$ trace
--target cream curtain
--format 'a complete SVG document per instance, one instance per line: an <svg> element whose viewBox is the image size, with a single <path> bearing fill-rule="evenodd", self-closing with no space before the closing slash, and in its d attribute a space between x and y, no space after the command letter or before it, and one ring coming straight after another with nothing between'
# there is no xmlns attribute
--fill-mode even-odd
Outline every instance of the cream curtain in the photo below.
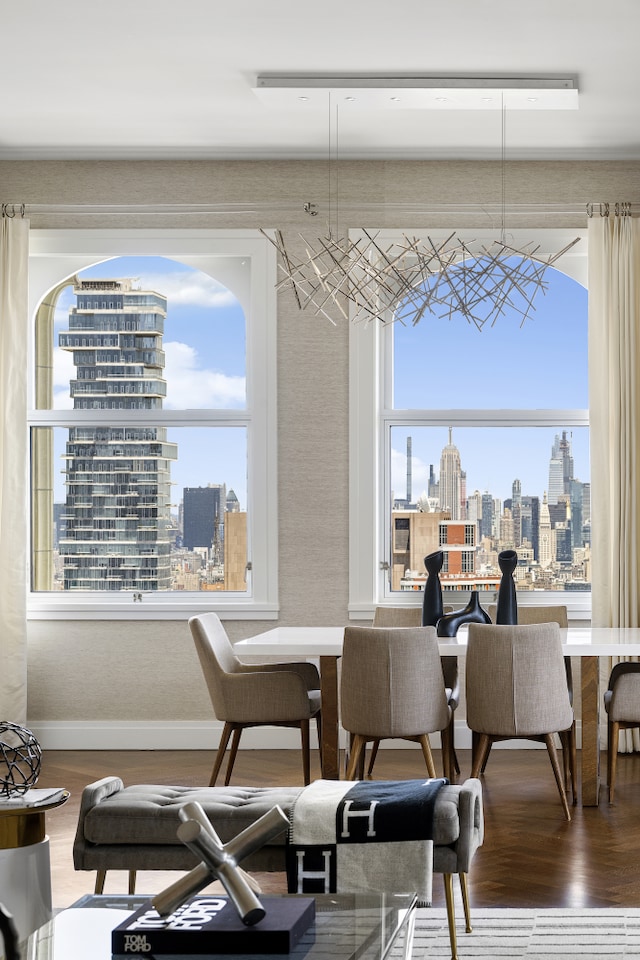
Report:
<svg viewBox="0 0 640 960"><path fill-rule="evenodd" d="M618 204L615 209L596 211L589 221L589 370L591 459L592 541L592 621L595 626L640 626L640 221L631 217L628 205ZM620 750L640 749L637 731L621 731Z"/></svg>
<svg viewBox="0 0 640 960"><path fill-rule="evenodd" d="M29 223L12 210L3 209L0 218L0 652L0 719L22 724L26 722L26 620L27 500L28 488L26 438L28 307L28 251Z"/></svg>

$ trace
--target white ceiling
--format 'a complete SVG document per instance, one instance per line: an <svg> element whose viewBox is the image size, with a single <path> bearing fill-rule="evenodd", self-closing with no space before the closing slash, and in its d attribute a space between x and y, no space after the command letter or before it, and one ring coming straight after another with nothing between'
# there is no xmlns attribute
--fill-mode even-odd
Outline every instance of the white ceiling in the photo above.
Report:
<svg viewBox="0 0 640 960"><path fill-rule="evenodd" d="M575 76L579 91L578 110L507 110L503 138L501 110L338 108L338 146L340 158L500 158L503 142L507 159L640 160L640 73L637 50L640 39L640 0L539 0L525 5L509 0L326 0L113 0L94 4L83 0L15 0L3 5L0 63L0 159L198 159L327 158L332 107L303 109L299 101L283 105L269 104L255 92L258 75L425 76Z"/></svg>

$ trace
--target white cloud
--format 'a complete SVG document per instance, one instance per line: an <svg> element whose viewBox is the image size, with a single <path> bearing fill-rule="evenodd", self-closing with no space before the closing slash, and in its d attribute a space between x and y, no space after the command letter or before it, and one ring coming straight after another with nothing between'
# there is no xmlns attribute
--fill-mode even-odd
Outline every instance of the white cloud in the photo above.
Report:
<svg viewBox="0 0 640 960"><path fill-rule="evenodd" d="M169 341L164 344L166 359L164 374L167 381L167 395L164 405L166 409L238 408L244 406L246 399L245 377L227 375L218 371L198 368L198 359L196 350L187 344L176 341Z"/></svg>
<svg viewBox="0 0 640 960"><path fill-rule="evenodd" d="M167 297L168 305L187 305L214 308L230 306L237 302L236 298L226 287L211 277L199 271L185 271L184 273L146 274L141 279L141 284L146 288L155 290Z"/></svg>

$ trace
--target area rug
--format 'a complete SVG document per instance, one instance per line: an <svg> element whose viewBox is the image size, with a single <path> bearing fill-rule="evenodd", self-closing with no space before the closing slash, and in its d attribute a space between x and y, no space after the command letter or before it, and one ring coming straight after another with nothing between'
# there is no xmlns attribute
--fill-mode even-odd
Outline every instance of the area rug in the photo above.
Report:
<svg viewBox="0 0 640 960"><path fill-rule="evenodd" d="M458 954L460 960L484 958L542 960L581 960L622 960L640 960L640 908L548 909L471 909L473 932L465 934L462 908L456 907ZM418 909L412 960L450 960L451 954L446 912L444 908Z"/></svg>

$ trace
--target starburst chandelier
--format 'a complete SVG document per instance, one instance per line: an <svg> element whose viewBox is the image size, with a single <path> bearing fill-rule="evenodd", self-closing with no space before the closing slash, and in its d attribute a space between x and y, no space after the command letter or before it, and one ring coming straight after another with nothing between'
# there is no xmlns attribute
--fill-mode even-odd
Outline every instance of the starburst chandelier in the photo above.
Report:
<svg viewBox="0 0 640 960"><path fill-rule="evenodd" d="M397 321L417 323L427 314L450 319L456 313L480 330L506 313L518 316L522 325L534 309L536 295L546 292L545 271L579 241L578 237L555 254L545 255L534 241L517 247L509 241L505 225L505 176L506 108L504 90L493 91L496 81L482 80L476 86L464 79L465 89L495 93L502 111L501 161L502 190L500 238L489 242L460 238L455 232L443 241L403 234L399 240L384 241L379 233L361 229L354 240L340 234L336 204L336 221L325 236L310 240L301 235L305 255L298 257L289 251L280 230L272 236L263 231L278 251L278 289L291 288L300 309L309 310L333 322L336 309L342 317L356 321ZM525 80L515 84L522 100L537 101L539 97L526 96L533 90L550 90L548 83ZM425 81L421 87L416 80L407 81L422 90L441 92L452 80ZM562 92L561 105L570 107L566 94L578 94L570 80L564 79L552 92ZM336 106L335 167L338 162ZM384 84L387 96L397 80ZM297 87L294 78L283 85L288 89ZM314 213L313 204L305 204L306 211ZM454 87L459 97L462 87ZM448 97L438 96L439 103Z"/></svg>

